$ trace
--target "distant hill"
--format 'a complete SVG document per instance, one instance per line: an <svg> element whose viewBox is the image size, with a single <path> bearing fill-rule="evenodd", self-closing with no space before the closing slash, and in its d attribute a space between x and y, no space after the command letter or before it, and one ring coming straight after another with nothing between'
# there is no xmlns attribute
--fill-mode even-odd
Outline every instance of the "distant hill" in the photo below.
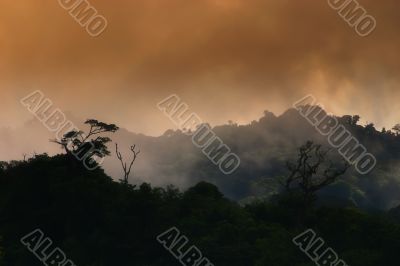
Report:
<svg viewBox="0 0 400 266"><path fill-rule="evenodd" d="M268 111L261 119L248 125L238 126L233 124L214 127L214 132L241 158L241 164L237 171L230 175L225 175L197 148L192 144L190 138L179 131L169 130L161 137L148 137L143 135L131 133L123 130L115 136L114 140L126 146L131 143L137 143L143 152L137 162L135 170L136 182L145 180L157 185L172 183L182 187L188 187L200 181L206 181L216 184L224 194L233 199L241 200L274 192L276 184L272 181L278 177L287 176L286 161L296 159L298 148L308 140L323 144L326 148L330 147L325 136L320 135L296 110L291 109L278 117ZM334 185L322 191L322 196L350 201L356 206L366 208L390 208L396 206L400 203L400 178L399 165L400 137L389 131L381 132L376 130L372 125L363 126L355 124L352 116L344 116L337 119L377 158L377 165L371 173L366 175L361 175L351 168L343 178ZM108 158L104 165L110 175L118 177L119 171L118 162L113 158ZM266 181L270 185L264 186L259 186Z"/></svg>
<svg viewBox="0 0 400 266"><path fill-rule="evenodd" d="M217 185L225 195L232 199L243 200L275 193L277 184L273 181L278 177L287 175L286 161L296 159L297 150L306 140L311 140L329 147L326 136L321 136L295 109L289 109L279 117L269 112L265 112L264 116L248 125L239 125L232 124L213 127L214 132L241 158L241 164L237 171L230 175L225 175L196 147L191 142L191 138L179 131L168 130L160 137L152 137L134 133L122 129L112 137L113 141L118 143L122 152L128 157L129 146L135 144L142 150L134 166L132 183L149 182L158 186L174 184L182 188L186 188L195 184L200 181L206 181ZM378 131L371 125L364 126L358 125L352 120L352 116L339 117L339 121L346 126L359 141L376 157L378 162L374 171L367 175L360 175L353 168L336 184L322 191L322 196L329 198L335 198L350 202L357 207L387 209L400 204L400 173L399 169L400 149L400 137L389 131ZM27 124L23 130L6 130L0 131L0 147L13 151L12 142L31 150L36 148L38 153L45 147L50 147L50 155L61 151L56 146L47 142L52 136L36 122L31 122L35 125ZM107 173L115 179L119 179L122 175L119 162L113 153L112 157L107 158L103 165ZM13 155L21 159L23 151L18 149L14 149ZM31 135L24 134L30 128ZM266 180L269 185L261 186ZM109 149L114 152L114 145ZM32 135L37 137L32 141Z"/></svg>

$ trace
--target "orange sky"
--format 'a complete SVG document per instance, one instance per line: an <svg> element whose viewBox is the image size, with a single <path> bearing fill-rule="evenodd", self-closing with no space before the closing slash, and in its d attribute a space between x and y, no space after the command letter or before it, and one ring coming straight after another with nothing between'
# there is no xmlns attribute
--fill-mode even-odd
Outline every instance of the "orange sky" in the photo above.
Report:
<svg viewBox="0 0 400 266"><path fill-rule="evenodd" d="M398 14L400 4L399 0L359 0L360 4L377 19L377 28L370 36L362 38L356 34L328 4L325 0L146 0L93 0L89 2L108 20L108 29L97 38L90 37L55 0L1 0L0 5L0 89L2 100L0 107L0 126L16 126L33 117L19 104L19 99L39 88L60 108L82 118L93 117L116 123L133 131L156 135L171 127L171 123L156 107L156 103L172 93L180 95L185 101L204 121L219 124L232 120L244 123L259 118L266 109L279 114L307 93L313 93L329 111L339 114L360 114L364 120L388 126L400 121L399 86L400 73L399 40L400 18Z"/></svg>

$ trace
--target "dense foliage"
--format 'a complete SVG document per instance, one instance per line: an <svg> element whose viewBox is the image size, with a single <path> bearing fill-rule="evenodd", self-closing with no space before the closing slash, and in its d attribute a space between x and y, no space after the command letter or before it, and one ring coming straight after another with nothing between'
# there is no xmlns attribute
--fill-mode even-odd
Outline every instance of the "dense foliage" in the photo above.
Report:
<svg viewBox="0 0 400 266"><path fill-rule="evenodd" d="M327 150L333 147L328 142L328 137L320 134L313 126L294 109L290 109L279 116L266 112L261 119L248 125L240 125L232 124L213 127L213 131L241 160L240 167L233 173L229 175L224 174L191 141L191 137L179 131L168 131L161 137L150 137L122 131L113 136L113 140L126 147L136 142L144 152L140 155L140 159L135 164L135 183L146 181L158 186L163 186L172 183L180 187L192 186L201 181L209 182L217 185L226 197L239 201L245 200L256 197L263 197L266 192L271 194L279 192L277 180L288 176L287 161L296 161L299 148L307 141L322 145L322 150ZM338 198L343 201L350 201L359 208L370 210L372 209L387 210L398 205L400 201L400 138L399 131L391 130L379 130L371 124L361 125L358 116L345 115L336 119L372 154L376 157L377 163L373 171L366 175L359 174L353 166L346 171L345 175L340 177L340 181L330 185L329 189L324 189L319 195L320 199ZM111 176L120 176L120 164L116 158L109 157L104 164L107 171ZM336 149L332 149L329 156L334 162L340 163L342 159ZM260 184L268 182L267 192Z"/></svg>
<svg viewBox="0 0 400 266"><path fill-rule="evenodd" d="M20 238L38 227L78 265L96 266L107 265L113 266L180 265L178 261L156 241L156 236L170 228L175 226L216 265L230 265L309 266L316 265L291 242L294 237L309 228L313 229L351 266L398 265L400 242L400 225L398 212L392 210L391 215L384 213L368 213L352 208L315 207L307 205L296 195L280 195L268 203L254 202L246 206L241 206L225 198L213 184L202 182L184 192L174 188L153 188L148 184L143 184L136 188L132 186L115 182L100 169L89 171L79 165L69 163L68 158L61 155L53 157L40 155L27 161L0 164L0 265L15 266L28 266L42 265L40 261L20 243Z"/></svg>

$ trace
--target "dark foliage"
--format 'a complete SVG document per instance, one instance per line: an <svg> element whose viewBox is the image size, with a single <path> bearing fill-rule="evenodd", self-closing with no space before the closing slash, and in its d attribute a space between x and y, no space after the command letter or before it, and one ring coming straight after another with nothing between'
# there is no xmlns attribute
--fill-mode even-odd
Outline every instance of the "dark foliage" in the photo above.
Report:
<svg viewBox="0 0 400 266"><path fill-rule="evenodd" d="M114 133L120 128L113 124L109 124L93 119L89 119L84 123L89 126L89 131L86 133L82 131L77 130L73 130L65 133L61 140L53 140L53 142L58 143L71 158L73 154L76 156L82 156L83 153L85 157L91 158L95 156L102 158L110 154L107 145L112 140L108 137L101 136L102 134L109 133Z"/></svg>
<svg viewBox="0 0 400 266"><path fill-rule="evenodd" d="M144 184L137 188L112 181L102 170L88 171L83 167L69 168L66 156L54 156L40 155L25 162L1 163L0 171L0 265L15 266L28 266L43 265L20 242L20 238L38 227L78 265L87 266L112 266L179 265L181 264L156 241L156 236L173 226L179 228L214 264L234 266L261 265L278 266L315 265L292 242L292 238L311 227L351 266L398 265L398 250L400 246L400 226L395 215L369 214L352 208L309 208L298 223L297 218L303 211L302 201L293 194L278 195L271 203L255 202L244 207L225 198L215 185L202 182L182 193L173 187L163 189Z"/></svg>

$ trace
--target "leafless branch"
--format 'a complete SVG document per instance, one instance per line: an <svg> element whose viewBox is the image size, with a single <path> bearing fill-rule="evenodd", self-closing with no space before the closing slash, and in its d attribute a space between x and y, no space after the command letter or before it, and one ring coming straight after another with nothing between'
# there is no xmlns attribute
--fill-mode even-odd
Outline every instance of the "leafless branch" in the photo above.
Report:
<svg viewBox="0 0 400 266"><path fill-rule="evenodd" d="M286 180L286 189L290 190L292 184L296 182L298 186L302 189L306 197L312 196L317 191L335 182L339 176L344 174L350 166L345 160L343 168L335 167L333 163L326 158L331 149L323 150L321 145L314 144L313 142L309 141L300 148L298 158L295 164L287 162L287 168L289 169L290 173ZM320 169L325 166L324 170Z"/></svg>
<svg viewBox="0 0 400 266"><path fill-rule="evenodd" d="M127 162L124 162L122 154L121 154L118 149L118 145L117 143L115 144L116 148L116 153L117 157L121 163L123 171L124 171L124 177L122 181L124 184L128 184L128 181L131 171L133 165L136 160L137 157L140 152L140 150L136 151L136 145L131 146L130 149L133 154L133 157L130 163L129 167L127 167Z"/></svg>

